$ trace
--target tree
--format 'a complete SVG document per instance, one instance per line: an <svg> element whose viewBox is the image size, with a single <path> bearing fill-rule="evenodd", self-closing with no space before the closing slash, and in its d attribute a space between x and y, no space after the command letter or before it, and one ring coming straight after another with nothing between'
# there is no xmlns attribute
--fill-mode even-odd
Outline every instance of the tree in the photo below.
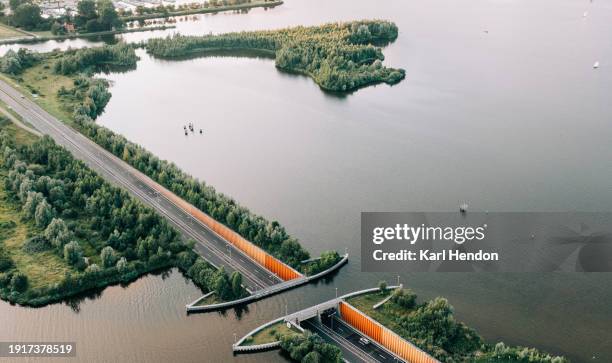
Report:
<svg viewBox="0 0 612 363"><path fill-rule="evenodd" d="M33 29L42 22L41 14L41 10L39 6L35 4L23 3L17 7L14 11L12 18L13 22L16 26L25 28L26 29Z"/></svg>
<svg viewBox="0 0 612 363"><path fill-rule="evenodd" d="M83 259L83 252L81 247L77 241L71 241L64 246L64 260L71 265L76 266L80 264Z"/></svg>
<svg viewBox="0 0 612 363"><path fill-rule="evenodd" d="M63 220L59 218L53 218L43 233L45 238L54 246L59 249L63 249L64 245L68 243L71 237L71 234L67 226Z"/></svg>
<svg viewBox="0 0 612 363"><path fill-rule="evenodd" d="M117 262L116 265L117 269L121 272L123 272L128 269L126 268L128 267L126 258L125 257L121 257Z"/></svg>
<svg viewBox="0 0 612 363"><path fill-rule="evenodd" d="M55 35L61 35L66 33L66 31L63 25L56 21L51 25L51 33Z"/></svg>
<svg viewBox="0 0 612 363"><path fill-rule="evenodd" d="M96 5L95 1L91 0L83 0L78 2L77 7L78 14L77 17L80 26L88 20L92 19L97 18Z"/></svg>
<svg viewBox="0 0 612 363"><path fill-rule="evenodd" d="M387 282L383 280L378 283L378 287L380 291L381 294L384 294L386 292L387 288Z"/></svg>
<svg viewBox="0 0 612 363"><path fill-rule="evenodd" d="M90 265L86 268L86 272L93 274L95 274L101 271L101 269L96 263Z"/></svg>
<svg viewBox="0 0 612 363"><path fill-rule="evenodd" d="M12 11L15 11L18 7L20 5L29 2L29 0L9 0L9 6Z"/></svg>
<svg viewBox="0 0 612 363"><path fill-rule="evenodd" d="M98 20L100 24L102 30L111 30L114 28L119 28L122 24L122 22L118 15L112 2L108 0L100 0L97 4Z"/></svg>
<svg viewBox="0 0 612 363"><path fill-rule="evenodd" d="M117 258L116 254L114 250L111 246L107 246L102 249L101 254L102 255L100 255L103 267L107 268L115 265Z"/></svg>
<svg viewBox="0 0 612 363"><path fill-rule="evenodd" d="M36 225L40 228L45 228L51 221L54 216L53 211L51 207L44 198L41 203L40 202L36 208L35 215L35 219Z"/></svg>
<svg viewBox="0 0 612 363"><path fill-rule="evenodd" d="M27 218L33 218L35 215L37 207L44 199L44 196L40 193L31 191L27 193L26 200L22 208L24 213Z"/></svg>
<svg viewBox="0 0 612 363"><path fill-rule="evenodd" d="M238 298L242 296L243 291L242 282L242 276L238 271L234 271L231 275L230 279L231 283L231 286L234 298Z"/></svg>
<svg viewBox="0 0 612 363"><path fill-rule="evenodd" d="M12 277L10 283L11 287L13 291L22 292L26 290L28 286L28 280L27 276L22 273L14 273Z"/></svg>
<svg viewBox="0 0 612 363"><path fill-rule="evenodd" d="M393 293L392 302L393 302L405 309L413 309L416 305L416 301L417 295L409 289L398 289Z"/></svg>
<svg viewBox="0 0 612 363"><path fill-rule="evenodd" d="M301 362L304 363L317 363L321 362L321 354L316 351L312 351L309 353L305 355Z"/></svg>

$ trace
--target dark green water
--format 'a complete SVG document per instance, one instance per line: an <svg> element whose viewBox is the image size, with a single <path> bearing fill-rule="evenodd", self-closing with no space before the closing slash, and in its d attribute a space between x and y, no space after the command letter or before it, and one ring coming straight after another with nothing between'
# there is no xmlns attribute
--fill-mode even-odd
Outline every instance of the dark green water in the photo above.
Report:
<svg viewBox="0 0 612 363"><path fill-rule="evenodd" d="M327 249L349 250L352 262L330 281L308 286L249 306L248 312L185 316L184 305L199 293L179 273L146 277L125 288L115 286L79 303L78 313L64 304L30 310L0 303L0 340L77 340L81 361L230 361L233 332L240 336L258 325L280 315L287 304L290 311L332 298L335 286L342 293L375 285L381 279L396 279L390 275L360 273L359 212L364 211L455 210L461 201L468 200L472 209L495 211L612 211L612 163L610 153L612 103L608 102L612 88L612 55L612 5L601 1L554 1L528 2L478 1L460 5L450 0L420 1L356 1L288 0L284 6L268 11L261 9L245 14L221 14L178 23L178 31L191 34L267 28L365 18L384 18L397 22L401 37L385 49L386 63L407 69L407 79L395 87L373 86L341 98L323 93L309 78L280 73L269 58L209 57L176 62L155 60L142 53L137 71L111 75L113 97L99 122L176 164L257 212L281 222L314 253ZM429 274L402 275L402 281L424 297L448 296L458 317L479 331L488 340L533 346L572 358L576 362L612 362L612 274ZM284 361L276 351L259 355L236 357L241 361ZM82 41L36 44L39 50L92 44ZM205 136L184 136L181 127L189 121L205 131ZM136 41L152 33L126 34L127 41ZM591 68L596 59L603 65L596 71Z"/></svg>

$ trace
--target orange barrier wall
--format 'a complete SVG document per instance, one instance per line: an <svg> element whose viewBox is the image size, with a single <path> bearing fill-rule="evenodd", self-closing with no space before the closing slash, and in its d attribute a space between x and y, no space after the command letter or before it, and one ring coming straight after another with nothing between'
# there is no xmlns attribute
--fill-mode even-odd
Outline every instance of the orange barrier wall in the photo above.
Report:
<svg viewBox="0 0 612 363"><path fill-rule="evenodd" d="M159 192L175 204L179 206L219 235L231 243L237 248L285 281L303 277L300 273L247 240L223 224L217 221L162 186L152 181L144 176L143 180L153 188Z"/></svg>
<svg viewBox="0 0 612 363"><path fill-rule="evenodd" d="M411 363L440 363L435 359L420 349L372 319L346 302L339 302L339 308L342 319L355 328L400 357Z"/></svg>

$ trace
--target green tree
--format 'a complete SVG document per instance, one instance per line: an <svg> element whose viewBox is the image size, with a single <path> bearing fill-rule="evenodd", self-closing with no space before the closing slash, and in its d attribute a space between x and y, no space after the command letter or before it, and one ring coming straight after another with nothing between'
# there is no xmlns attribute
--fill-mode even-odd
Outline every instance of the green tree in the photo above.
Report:
<svg viewBox="0 0 612 363"><path fill-rule="evenodd" d="M102 249L102 250L100 255L103 267L107 268L115 265L117 260L117 256L114 250L111 246L107 246Z"/></svg>
<svg viewBox="0 0 612 363"><path fill-rule="evenodd" d="M321 362L321 354L316 351L312 351L309 353L305 355L301 362L304 363L317 363Z"/></svg>
<svg viewBox="0 0 612 363"><path fill-rule="evenodd" d="M91 0L83 0L78 2L77 7L77 13L78 11L77 17L79 25L83 25L86 21L92 19L97 18L96 5L95 1Z"/></svg>
<svg viewBox="0 0 612 363"><path fill-rule="evenodd" d="M233 294L233 298L237 298L241 297L243 293L242 280L242 276L238 271L234 271L231 275L230 279L231 283L231 286Z"/></svg>
<svg viewBox="0 0 612 363"><path fill-rule="evenodd" d="M54 214L52 208L44 198L41 203L40 202L36 208L35 215L35 219L36 225L40 228L46 228L53 218Z"/></svg>
<svg viewBox="0 0 612 363"><path fill-rule="evenodd" d="M28 287L28 280L27 276L22 273L14 273L12 277L10 282L11 288L14 291L21 292L25 291Z"/></svg>
<svg viewBox="0 0 612 363"><path fill-rule="evenodd" d="M64 251L63 255L65 261L74 266L80 265L83 259L83 252L81 247L77 241L71 241L64 246Z"/></svg>
<svg viewBox="0 0 612 363"><path fill-rule="evenodd" d="M62 219L58 218L53 218L46 228L43 234L46 239L54 246L59 249L63 249L64 245L70 242L71 234L66 224Z"/></svg>
<svg viewBox="0 0 612 363"><path fill-rule="evenodd" d="M118 28L122 26L122 22L118 15L112 2L108 0L102 0L97 3L98 20L100 24L102 30L110 30L114 28Z"/></svg>
<svg viewBox="0 0 612 363"><path fill-rule="evenodd" d="M378 287L379 289L381 294L384 294L386 292L387 288L387 282L383 280L381 280L380 282L379 280Z"/></svg>
<svg viewBox="0 0 612 363"><path fill-rule="evenodd" d="M9 6L12 11L15 11L18 7L19 5L30 2L30 0L9 0Z"/></svg>
<svg viewBox="0 0 612 363"><path fill-rule="evenodd" d="M12 18L13 23L18 27L22 27L29 30L33 29L42 22L41 11L40 7L38 5L29 3L23 3L17 7L14 11Z"/></svg>

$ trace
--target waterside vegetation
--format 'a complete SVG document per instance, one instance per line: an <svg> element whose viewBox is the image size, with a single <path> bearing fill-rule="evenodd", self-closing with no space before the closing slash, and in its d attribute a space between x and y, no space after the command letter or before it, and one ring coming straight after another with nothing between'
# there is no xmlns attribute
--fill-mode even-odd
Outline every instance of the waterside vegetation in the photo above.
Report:
<svg viewBox="0 0 612 363"><path fill-rule="evenodd" d="M417 303L417 297L410 289L397 289L392 291L387 288L373 292L348 298L347 302L380 323L433 356L442 362L452 363L569 363L566 358L551 355L532 348L518 347L510 347L501 342L494 345L486 343L478 333L455 319L454 310L447 299L439 297L423 303ZM392 294L392 298L375 310L374 305Z"/></svg>
<svg viewBox="0 0 612 363"><path fill-rule="evenodd" d="M205 292L212 291L223 299L231 300L245 295L239 274L228 274L211 266L192 251L193 242L184 243L177 232L152 210L134 199L126 192L108 183L48 137L37 138L12 125L6 118L0 117L0 245L0 298L23 305L38 306L62 300L88 290L102 288L115 283L126 283L152 271L177 267L188 276Z"/></svg>
<svg viewBox="0 0 612 363"><path fill-rule="evenodd" d="M112 69L134 69L138 59L132 46L120 43L96 48L75 49L63 52L57 51L41 54L35 54L25 50L10 52L0 59L0 70L21 87L36 95L35 101L57 117L68 123L97 143L198 208L287 264L307 274L315 274L333 265L341 259L336 251L323 252L321 259L304 264L301 262L310 259L310 255L277 221L269 221L241 206L233 199L218 192L212 187L185 173L174 164L160 159L140 146L95 123L96 117L102 113L111 96L107 80L93 76L97 72Z"/></svg>
<svg viewBox="0 0 612 363"><path fill-rule="evenodd" d="M178 58L222 50L251 50L267 52L275 57L276 66L283 71L303 74L309 76L324 90L341 92L354 90L372 84L382 83L395 84L405 78L405 70L383 66L384 55L381 48L376 45L394 41L398 35L398 28L394 23L380 20L326 24L319 26L305 27L301 26L277 30L230 33L217 35L191 36L174 35L166 38L149 39L145 44L146 50L153 56L163 58Z"/></svg>

